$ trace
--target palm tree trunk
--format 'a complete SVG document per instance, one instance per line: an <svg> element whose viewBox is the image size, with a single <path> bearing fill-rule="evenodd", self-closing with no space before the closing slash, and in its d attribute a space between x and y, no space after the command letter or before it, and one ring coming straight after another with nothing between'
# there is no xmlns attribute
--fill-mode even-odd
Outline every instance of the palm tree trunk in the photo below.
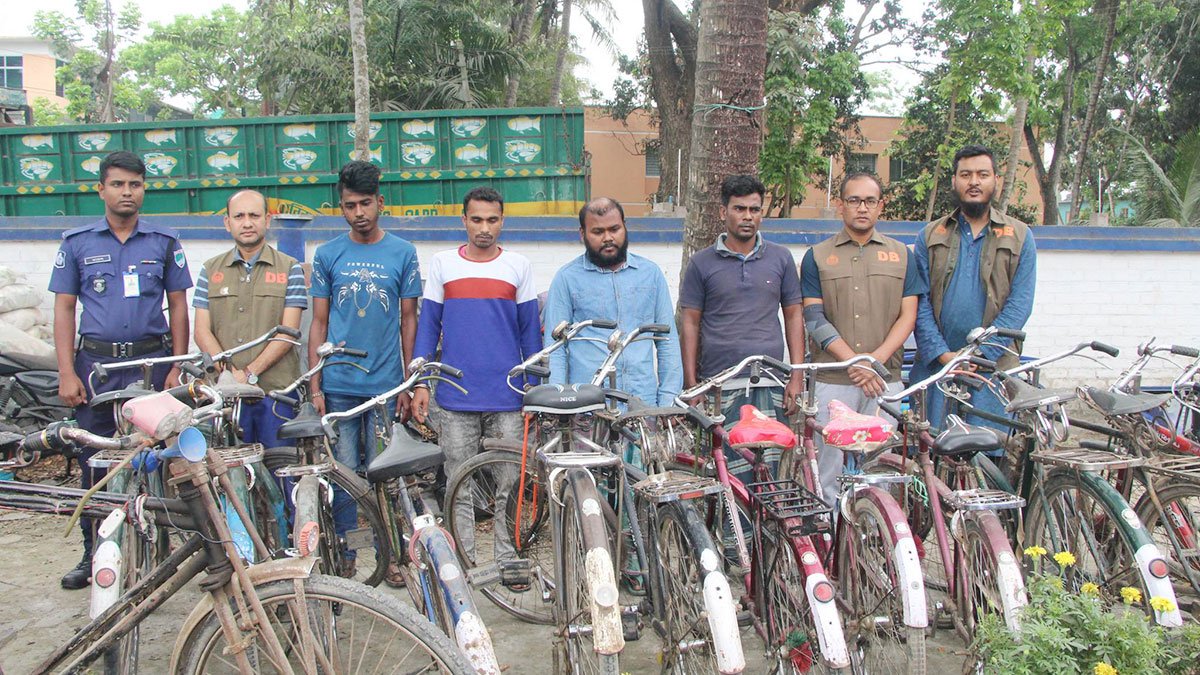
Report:
<svg viewBox="0 0 1200 675"><path fill-rule="evenodd" d="M932 221L933 214L936 202L941 176L940 157L933 167L933 181L929 191L929 196L927 202L925 217L926 222ZM950 107L948 113L948 122L945 137L950 138L953 134L956 117L956 113L958 93L958 85L956 84L952 87L951 94Z"/></svg>
<svg viewBox="0 0 1200 675"><path fill-rule="evenodd" d="M349 0L349 19L352 50L354 93L354 127L355 133L354 158L363 161L369 161L369 122L370 100L368 69L368 62L365 33L365 23L362 0Z"/></svg>
<svg viewBox="0 0 1200 675"><path fill-rule="evenodd" d="M1086 164L1088 146L1094 128L1100 90L1104 83L1106 72L1115 35L1115 24L1121 0L1109 0L1103 7L1106 14L1106 29L1102 48L1098 55L1099 63L1096 69L1090 92L1083 126L1080 133L1080 144L1076 154L1071 191L1071 206L1068 218L1068 224L1075 222L1078 218L1082 200L1082 185Z"/></svg>
<svg viewBox="0 0 1200 675"><path fill-rule="evenodd" d="M702 5L699 20L699 36L696 54L695 95L696 110L692 121L691 150L683 241L682 262L685 269L691 254L712 244L721 229L719 186L728 175L756 173L762 138L761 133L766 64L767 0L713 0Z"/></svg>
<svg viewBox="0 0 1200 675"><path fill-rule="evenodd" d="M570 20L572 5L572 0L563 0L562 6L560 43L558 47L555 70L549 97L549 105L559 105L561 101L562 82L565 72L567 56L570 48Z"/></svg>
<svg viewBox="0 0 1200 675"><path fill-rule="evenodd" d="M1030 101L1028 93L1023 90L1017 97L1014 104L1014 116L1012 124L1008 157L1002 189L996 207L1001 213L1006 213L1008 202L1015 186L1022 138L1024 134L1025 122ZM1033 73L1036 57L1033 43L1031 38L1026 46L1022 88L1030 83ZM1030 146L1028 151L1032 154L1040 152L1038 148Z"/></svg>
<svg viewBox="0 0 1200 675"><path fill-rule="evenodd" d="M536 0L522 0L521 11L517 21L513 44L518 49L523 48L528 40L536 9ZM503 105L508 108L515 105L521 81L521 72L518 70L511 75L506 88Z"/></svg>

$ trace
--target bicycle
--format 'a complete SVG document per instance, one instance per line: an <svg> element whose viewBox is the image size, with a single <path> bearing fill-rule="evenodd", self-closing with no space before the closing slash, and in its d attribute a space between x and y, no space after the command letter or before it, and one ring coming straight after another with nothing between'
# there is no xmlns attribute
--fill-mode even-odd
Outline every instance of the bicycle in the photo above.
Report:
<svg viewBox="0 0 1200 675"><path fill-rule="evenodd" d="M166 600L197 576L207 573L200 583L205 594L186 619L173 646L170 673L329 672L367 663L379 667L415 667L422 672L467 673L469 668L453 645L414 611L366 587L339 579L311 574L313 559L289 558L248 566L240 557L212 486L215 479L239 511L246 510L230 487L223 460L208 447L197 448L193 440L178 447L179 456L160 452L179 494L179 500L151 497L131 502L125 495L5 481L0 481L0 507L59 513L72 506L94 517L105 518L119 505L164 526L189 533L185 541L114 604L46 658L34 673L79 671L146 619ZM28 466L45 453L62 452L69 444L78 443L113 451L138 452L159 440L141 425L136 433L111 439L91 434L68 423L58 423L26 438L8 466ZM220 395L212 387L197 386L193 391L220 408ZM183 434L185 428L175 424L170 431Z"/></svg>

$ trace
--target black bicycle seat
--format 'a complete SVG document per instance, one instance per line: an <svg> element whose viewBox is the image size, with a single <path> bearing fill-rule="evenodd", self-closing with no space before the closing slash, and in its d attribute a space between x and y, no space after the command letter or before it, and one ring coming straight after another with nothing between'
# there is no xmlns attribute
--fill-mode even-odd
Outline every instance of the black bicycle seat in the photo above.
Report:
<svg viewBox="0 0 1200 675"><path fill-rule="evenodd" d="M392 438L386 449L369 463L366 476L369 482L382 482L434 469L444 463L444 454L438 445L412 437L402 425L396 424L393 428Z"/></svg>
<svg viewBox="0 0 1200 675"><path fill-rule="evenodd" d="M1107 415L1122 415L1142 413L1160 406L1172 398L1171 394L1152 394L1148 393L1130 394L1122 392L1114 392L1094 387L1088 387L1086 391L1088 398Z"/></svg>
<svg viewBox="0 0 1200 675"><path fill-rule="evenodd" d="M936 438L932 447L932 452L937 455L942 456L960 457L973 455L979 452L995 451L1001 449L1001 445L996 433L986 427L968 426L955 426L943 432Z"/></svg>
<svg viewBox="0 0 1200 675"><path fill-rule="evenodd" d="M1048 405L1064 403L1077 398L1076 390L1068 388L1054 389L1045 389L1037 387L1017 378L1009 378L1003 382L1010 401L1004 410L1010 413L1032 409Z"/></svg>
<svg viewBox="0 0 1200 675"><path fill-rule="evenodd" d="M155 393L154 391L144 388L139 381L124 388L101 393L95 396L88 402L88 406L92 408L97 408L107 404L121 402Z"/></svg>
<svg viewBox="0 0 1200 675"><path fill-rule="evenodd" d="M318 437L324 437L325 433L321 423L321 417L317 415L311 403L305 403L301 408L299 414L293 419L282 424L277 433L278 439L302 439Z"/></svg>
<svg viewBox="0 0 1200 675"><path fill-rule="evenodd" d="M568 415L596 411L604 408L606 399L604 390L598 386L582 383L568 385L546 384L537 386L525 393L523 401L523 411L529 413L545 413L561 415Z"/></svg>
<svg viewBox="0 0 1200 675"><path fill-rule="evenodd" d="M260 387L250 384L233 382L235 383L220 383L213 386L221 396L224 401L229 402L236 399L247 400L257 400L265 397L265 393Z"/></svg>

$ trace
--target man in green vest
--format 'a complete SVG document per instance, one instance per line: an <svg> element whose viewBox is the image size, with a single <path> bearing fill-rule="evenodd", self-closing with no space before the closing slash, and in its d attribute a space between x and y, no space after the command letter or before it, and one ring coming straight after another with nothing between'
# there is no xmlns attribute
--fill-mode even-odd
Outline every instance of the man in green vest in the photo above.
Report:
<svg viewBox="0 0 1200 675"><path fill-rule="evenodd" d="M253 340L278 325L299 329L302 312L307 306L307 291L301 266L296 259L279 251L264 240L271 224L266 197L255 190L242 190L229 197L224 224L236 244L231 250L206 261L199 274L193 300L195 311L195 342L205 352L213 354ZM230 373L237 381L254 385L266 391L284 388L299 376L299 363L297 351L285 342L273 341L235 355ZM244 442L273 447L280 445L277 435L278 428L294 412L287 406L277 405L270 398L251 403L243 402L239 417Z"/></svg>
<svg viewBox="0 0 1200 675"><path fill-rule="evenodd" d="M930 290L919 302L916 327L917 355L910 375L912 382L926 377L949 361L955 352L965 346L968 333L978 326L993 326L1022 330L1032 311L1036 278L1036 244L1027 224L993 209L991 203L997 187L996 167L993 153L981 145L966 145L955 154L952 165L952 196L957 207L951 214L930 222L918 237L914 249L920 271ZM1019 354L1022 344L997 339L998 344L984 347L983 356L998 363L998 369L1014 368L1020 359L999 344ZM971 394L971 405L988 413L1004 414L1003 405L989 388L984 387ZM944 414L944 396L935 387L927 390L928 420L940 428ZM972 416L968 422L998 426Z"/></svg>
<svg viewBox="0 0 1200 675"><path fill-rule="evenodd" d="M899 391L904 342L914 328L919 297L925 292L914 258L904 244L874 229L883 208L882 185L873 174L853 172L842 181L838 203L844 226L842 231L811 248L803 258L800 272L806 332L812 361L829 363L846 360L867 353L885 365L891 374L886 382L868 367L854 367L846 371L822 371L815 377L819 422L823 425L829 421L829 403L836 399L862 414L874 414L877 409L876 398L886 391ZM840 449L827 447L818 437L818 465L823 499L832 506L837 495L837 479L842 472L844 457Z"/></svg>

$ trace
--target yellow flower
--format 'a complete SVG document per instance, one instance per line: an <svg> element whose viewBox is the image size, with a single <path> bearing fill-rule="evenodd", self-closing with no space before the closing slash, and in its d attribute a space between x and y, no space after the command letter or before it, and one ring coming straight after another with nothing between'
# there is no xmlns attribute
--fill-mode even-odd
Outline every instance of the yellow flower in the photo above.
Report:
<svg viewBox="0 0 1200 675"><path fill-rule="evenodd" d="M1063 583L1061 578L1057 577L1048 577L1047 580L1049 583L1059 590L1063 590Z"/></svg>
<svg viewBox="0 0 1200 675"><path fill-rule="evenodd" d="M1173 612L1176 608L1175 603L1168 599L1163 597L1155 596L1150 599L1150 604L1153 609L1159 612Z"/></svg>
<svg viewBox="0 0 1200 675"><path fill-rule="evenodd" d="M1064 551L1055 554L1054 559L1059 565L1064 567L1076 564L1076 558L1072 553Z"/></svg>
<svg viewBox="0 0 1200 675"><path fill-rule="evenodd" d="M1118 671L1111 665L1106 662L1100 662L1093 668L1094 675L1118 675Z"/></svg>
<svg viewBox="0 0 1200 675"><path fill-rule="evenodd" d="M1120 593L1126 604L1134 604L1140 602L1142 597L1140 591L1135 588L1126 586L1121 588Z"/></svg>
<svg viewBox="0 0 1200 675"><path fill-rule="evenodd" d="M1095 584L1091 582L1085 582L1081 587L1081 591L1086 594L1098 595L1099 591L1099 587Z"/></svg>
<svg viewBox="0 0 1200 675"><path fill-rule="evenodd" d="M1046 549L1040 546L1031 546L1024 549L1024 554L1032 558L1037 559L1049 552Z"/></svg>

